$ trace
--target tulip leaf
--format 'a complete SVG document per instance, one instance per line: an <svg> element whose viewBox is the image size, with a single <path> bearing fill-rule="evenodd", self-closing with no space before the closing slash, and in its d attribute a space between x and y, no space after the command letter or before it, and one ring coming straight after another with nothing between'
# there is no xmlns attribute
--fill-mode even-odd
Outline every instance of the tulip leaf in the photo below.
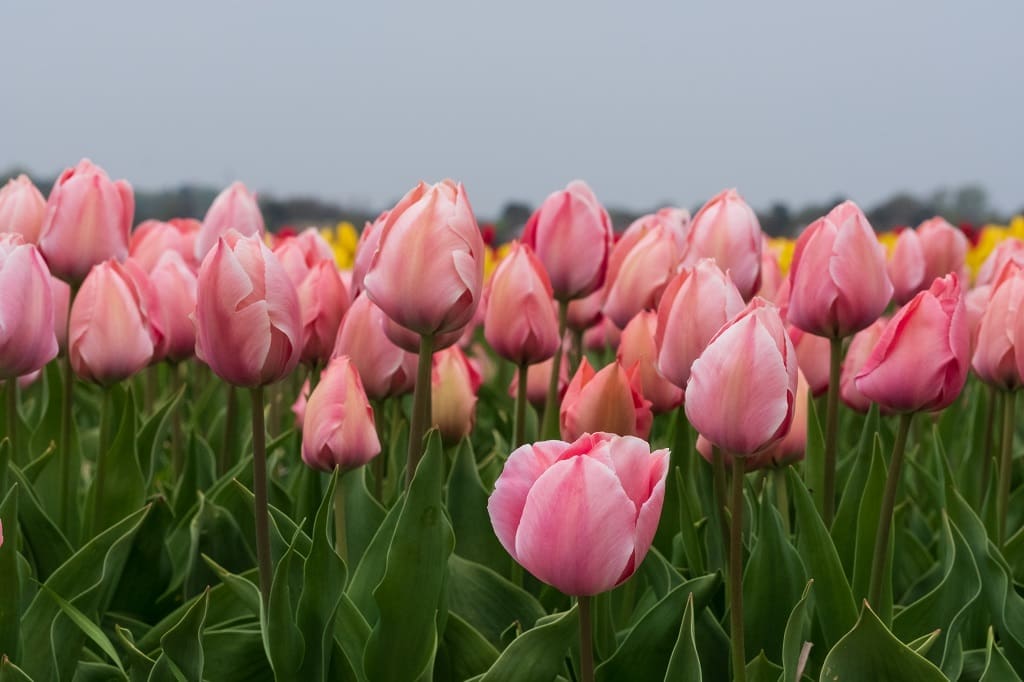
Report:
<svg viewBox="0 0 1024 682"><path fill-rule="evenodd" d="M488 493L480 479L471 444L467 438L459 444L448 482L447 505L455 535L459 539L454 552L471 561L487 566L500 574L507 575L511 564L509 556L496 537L487 509Z"/></svg>
<svg viewBox="0 0 1024 682"><path fill-rule="evenodd" d="M772 662L768 659L762 650L758 655L748 662L746 666L746 682L777 682L783 673L783 668Z"/></svg>
<svg viewBox="0 0 1024 682"><path fill-rule="evenodd" d="M492 666L499 656L498 650L480 633L464 620L455 614L450 614L447 622L432 679L466 680L486 672Z"/></svg>
<svg viewBox="0 0 1024 682"><path fill-rule="evenodd" d="M694 637L694 598L691 592L687 598L686 606L683 613L676 641L670 656L664 678L665 682L702 682L702 674L700 661Z"/></svg>
<svg viewBox="0 0 1024 682"><path fill-rule="evenodd" d="M21 581L18 569L18 546L19 534L18 513L19 485L15 484L7 493L0 505L0 521L7 519L7 524L3 527L4 539L0 547L0 576L3 576L3 585L0 589L0 651L19 659L20 637L20 626L22 615L22 600Z"/></svg>
<svg viewBox="0 0 1024 682"><path fill-rule="evenodd" d="M1009 663L995 642L993 630L989 628L987 634L985 657L985 668L978 682L1020 682L1021 678Z"/></svg>
<svg viewBox="0 0 1024 682"><path fill-rule="evenodd" d="M274 676L265 656L259 628L254 622L251 626L242 626L236 625L206 629L203 635L203 647L205 651L217 653L206 658L204 669L205 680L221 682L275 682Z"/></svg>
<svg viewBox="0 0 1024 682"><path fill-rule="evenodd" d="M338 485L342 486L346 511L349 569L354 568L360 560L386 516L387 511L372 495L366 485L367 468L363 467L341 478Z"/></svg>
<svg viewBox="0 0 1024 682"><path fill-rule="evenodd" d="M404 504L404 498L400 498L388 512L368 545L354 571L345 592L369 624L375 624L379 616L377 605L373 598L373 590L380 583L386 568L388 549L392 541Z"/></svg>
<svg viewBox="0 0 1024 682"><path fill-rule="evenodd" d="M825 447L824 436L814 397L808 392L807 399L807 417L804 468L805 486L812 495L815 508L821 513L824 507L824 482L825 474L824 453Z"/></svg>
<svg viewBox="0 0 1024 682"><path fill-rule="evenodd" d="M533 627L537 620L545 615L543 607L533 596L487 567L467 560L453 553L448 559L449 577L448 607L451 613L459 616L477 630L496 647L502 647L501 634L510 626L514 625L523 630Z"/></svg>
<svg viewBox="0 0 1024 682"><path fill-rule="evenodd" d="M169 423L169 416L179 409L179 405L187 387L183 385L163 401L141 427L138 434L138 455L140 467L144 475L147 487L152 481L160 459L159 455L166 436ZM172 373L179 370L175 367L171 367Z"/></svg>
<svg viewBox="0 0 1024 682"><path fill-rule="evenodd" d="M123 666L115 648L101 628L77 608L44 584L40 588L51 597L57 604L62 612L94 643L116 664L117 668L123 671Z"/></svg>
<svg viewBox="0 0 1024 682"><path fill-rule="evenodd" d="M575 607L529 630L515 639L500 655L495 663L481 678L481 682L540 682L554 679L564 668L566 654L576 635L578 626L578 609Z"/></svg>
<svg viewBox="0 0 1024 682"><path fill-rule="evenodd" d="M23 531L24 548L32 558L38 579L45 580L70 558L73 552L70 544L57 525L46 513L32 486L16 465L10 464L9 472L19 488L18 519Z"/></svg>
<svg viewBox="0 0 1024 682"><path fill-rule="evenodd" d="M853 571L853 591L856 600L867 598L870 587L871 574L882 503L887 476L887 466L881 452L881 439L875 434L874 447L870 456L870 468L862 489L856 532ZM895 533L890 533L889 560L885 568L881 604L875 604L882 621L886 623L891 622L893 601L892 588L892 567L893 549Z"/></svg>
<svg viewBox="0 0 1024 682"><path fill-rule="evenodd" d="M127 669L131 682L145 682L151 673L155 661L138 649L130 629L115 625L114 629L125 655Z"/></svg>
<svg viewBox="0 0 1024 682"><path fill-rule="evenodd" d="M805 637L805 633L810 629L811 617L811 608L809 599L814 583L813 579L807 582L800 599L790 614L785 628L782 648L783 682L799 682L805 668L811 644Z"/></svg>
<svg viewBox="0 0 1024 682"><path fill-rule="evenodd" d="M180 621L161 638L162 653L155 665L160 666L164 659L173 672L176 679L188 682L203 682L205 659L202 635L209 607L209 588L207 588L200 597L196 599Z"/></svg>
<svg viewBox="0 0 1024 682"><path fill-rule="evenodd" d="M302 661L305 646L304 635L295 622L295 608L302 582L302 558L296 548L298 533L291 544L278 562L273 577L267 609L261 613L261 619L264 647L267 655L277 679L298 679L298 671Z"/></svg>
<svg viewBox="0 0 1024 682"><path fill-rule="evenodd" d="M13 663L5 653L0 658L0 682L35 682L32 678L20 668Z"/></svg>
<svg viewBox="0 0 1024 682"><path fill-rule="evenodd" d="M864 423L856 451L851 454L853 465L842 487L842 496L839 502L830 532L843 566L850 570L854 567L857 536L857 528L864 490L873 461L873 453L879 433L879 414L877 405L873 404ZM855 581L852 570L846 575L850 581Z"/></svg>
<svg viewBox="0 0 1024 682"><path fill-rule="evenodd" d="M109 419L112 432L116 433L110 445L97 454L97 473L87 499L87 526L93 535L109 527L141 506L145 498L146 480L139 465L137 450L136 430L137 414L132 392L123 390L116 386L106 389L112 399L109 403L115 406L123 402L119 419L115 414L103 415L103 419Z"/></svg>

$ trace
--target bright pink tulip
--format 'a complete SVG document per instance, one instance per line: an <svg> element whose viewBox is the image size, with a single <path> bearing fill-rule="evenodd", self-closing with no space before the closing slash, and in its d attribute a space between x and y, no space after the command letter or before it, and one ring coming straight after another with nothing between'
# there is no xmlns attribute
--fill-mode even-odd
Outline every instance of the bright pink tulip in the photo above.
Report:
<svg viewBox="0 0 1024 682"><path fill-rule="evenodd" d="M627 370L617 361L596 372L585 357L578 369L569 385L561 403L560 418L561 433L563 438L573 440L588 432L603 431L620 435L634 435L645 439L649 434L653 419L650 402L641 393L638 371L635 367Z"/></svg>
<svg viewBox="0 0 1024 682"><path fill-rule="evenodd" d="M66 169L57 179L48 199L46 212L39 238L39 246L52 274L72 283L79 283L85 278L92 266L111 258L122 261L127 257L129 236L134 214L134 196L131 186L124 180L112 181L102 169L84 158L75 168Z"/></svg>
<svg viewBox="0 0 1024 682"><path fill-rule="evenodd" d="M636 366L644 397L652 402L651 409L656 414L667 412L677 407L682 403L683 391L665 378L657 368L657 346L655 340L657 324L657 314L653 311L644 311L635 316L623 330L616 357L622 366L628 368Z"/></svg>
<svg viewBox="0 0 1024 682"><path fill-rule="evenodd" d="M315 228L309 228L293 237L285 237L274 246L273 251L295 286L299 288L311 270L319 264L326 262L336 266L334 256L330 246Z"/></svg>
<svg viewBox="0 0 1024 682"><path fill-rule="evenodd" d="M421 183L402 198L390 212L381 230L380 241L363 282L367 294L394 322L419 335L434 335L458 332L472 320L482 294L484 246L481 234L462 184L446 180L431 186Z"/></svg>
<svg viewBox="0 0 1024 682"><path fill-rule="evenodd" d="M1010 274L995 284L978 327L977 341L972 358L972 368L983 382L1005 390L1016 390L1024 383L1020 369L1024 367L1024 337L1017 336L1019 311L1024 310L1024 271L1018 271L1014 274Z"/></svg>
<svg viewBox="0 0 1024 682"><path fill-rule="evenodd" d="M147 316L144 296L135 277L123 265L112 259L93 267L72 303L69 326L69 351L72 368L80 378L104 385L110 385L129 377L146 367L152 360L157 343L152 322Z"/></svg>
<svg viewBox="0 0 1024 682"><path fill-rule="evenodd" d="M893 287L886 272L885 252L863 212L851 200L834 207L825 217L819 219L806 228L797 240L789 276L792 280L787 321L806 332L823 337L844 338L868 326L883 313L892 296Z"/></svg>
<svg viewBox="0 0 1024 682"><path fill-rule="evenodd" d="M551 372L553 367L553 357L540 363L528 366L527 375L527 400L538 410L543 408L547 399L547 392L550 381ZM569 359L567 354L563 353L559 368L558 396L560 401L566 390L569 382L568 371ZM509 393L513 398L517 396L518 386L518 372L513 377L509 389Z"/></svg>
<svg viewBox="0 0 1024 682"><path fill-rule="evenodd" d="M855 380L856 386L864 396L892 412L910 412L939 410L949 405L963 389L969 363L969 335L963 299L958 275L952 273L934 281L929 289L918 294L895 314L888 324Z"/></svg>
<svg viewBox="0 0 1024 682"><path fill-rule="evenodd" d="M12 232L20 234L26 242L34 244L38 241L46 211L46 201L40 192L26 175L22 174L10 180L0 189L0 232Z"/></svg>
<svg viewBox="0 0 1024 682"><path fill-rule="evenodd" d="M456 443L471 432L475 422L477 395L481 382L480 374L458 346L453 346L434 354L431 380L432 402L432 424L439 429L443 441L447 443Z"/></svg>
<svg viewBox="0 0 1024 682"><path fill-rule="evenodd" d="M658 367L663 376L681 389L685 389L693 363L719 329L744 309L743 301L733 282L709 259L703 259L690 268L681 272L670 282L663 295L658 309L656 341L659 350Z"/></svg>
<svg viewBox="0 0 1024 682"><path fill-rule="evenodd" d="M865 413L870 409L872 402L857 389L855 379L880 338L889 318L880 318L868 327L854 335L849 345L843 361L840 377L840 398L848 407L858 412Z"/></svg>
<svg viewBox="0 0 1024 682"><path fill-rule="evenodd" d="M196 355L224 380L237 386L254 387L276 382L290 373L298 363L302 347L302 322L297 293L283 268L258 234L246 237L230 229L206 256L199 270L195 319L197 336Z"/></svg>
<svg viewBox="0 0 1024 682"><path fill-rule="evenodd" d="M897 304L902 305L911 299L920 291L927 287L930 282L925 281L925 266L924 253L920 238L916 232L908 228L900 232L893 251L887 264L887 271L894 288L894 298Z"/></svg>
<svg viewBox="0 0 1024 682"><path fill-rule="evenodd" d="M557 311L552 295L551 285L543 266L527 245L516 243L494 271L487 288L484 327L485 338L498 355L516 364L534 364L553 357L560 344Z"/></svg>
<svg viewBox="0 0 1024 682"><path fill-rule="evenodd" d="M605 300L606 288L602 287L585 297L570 301L567 308L567 328L579 332L583 332L598 324L602 318L602 310Z"/></svg>
<svg viewBox="0 0 1024 682"><path fill-rule="evenodd" d="M341 323L332 353L334 357L344 355L349 357L350 361L359 373L368 396L376 400L408 393L412 390L415 379L417 357L393 344L386 336L384 330L386 316L364 293L356 297Z"/></svg>
<svg viewBox="0 0 1024 682"><path fill-rule="evenodd" d="M560 441L546 441L522 446L510 454L487 505L497 538L513 558L537 578L569 595L594 595L605 592L628 579L644 559L654 538L662 508L670 455L667 449L651 452L649 443L634 437L618 437L605 433L585 434L571 444Z"/></svg>
<svg viewBox="0 0 1024 682"><path fill-rule="evenodd" d="M234 182L214 199L205 216L195 242L195 259L201 263L207 254L228 231L235 230L242 236L263 235L265 228L264 221L254 193L250 193L242 182Z"/></svg>
<svg viewBox="0 0 1024 682"><path fill-rule="evenodd" d="M389 215L389 211L383 211L372 223L367 221L361 234L357 245L352 274L352 285L350 290L354 299L363 289L363 281L368 270L373 257L379 245L383 225Z"/></svg>
<svg viewBox="0 0 1024 682"><path fill-rule="evenodd" d="M333 359L323 372L319 382L308 398L305 407L302 432L302 459L308 466L324 471L339 469L344 472L362 466L379 454L381 450L372 410L357 372L345 355Z"/></svg>
<svg viewBox="0 0 1024 682"><path fill-rule="evenodd" d="M940 217L933 217L920 224L916 231L920 239L925 265L924 286L930 286L934 279L953 272L963 280L966 274L965 261L969 243L963 232Z"/></svg>
<svg viewBox="0 0 1024 682"><path fill-rule="evenodd" d="M302 349L301 361L308 363L325 363L331 355L342 319L349 305L349 296L333 260L319 262L311 268L297 289L302 319Z"/></svg>
<svg viewBox="0 0 1024 682"><path fill-rule="evenodd" d="M0 379L11 379L40 369L57 355L58 349L54 328L54 305L49 272L43 259L35 245L26 242L20 233L0 233L0 298Z"/></svg>
<svg viewBox="0 0 1024 682"><path fill-rule="evenodd" d="M581 180L570 182L566 189L551 193L525 224L522 241L530 246L544 265L550 277L555 298L560 301L582 298L599 289L604 283L613 236L611 219L590 188Z"/></svg>
<svg viewBox="0 0 1024 682"><path fill-rule="evenodd" d="M829 339L806 332L794 326L790 325L787 329L796 353L798 366L806 378L812 394L816 397L822 395L827 391L829 382L831 349Z"/></svg>
<svg viewBox="0 0 1024 682"><path fill-rule="evenodd" d="M755 298L742 313L727 323L710 342L693 365L685 396L686 415L697 431L723 450L741 456L753 454L765 449L782 439L789 430L794 417L798 370L794 348L776 308L762 299Z"/></svg>
<svg viewBox="0 0 1024 682"><path fill-rule="evenodd" d="M679 259L674 235L667 226L655 223L648 229L638 232L638 239L630 246L625 239L618 242L612 251L608 273L607 296L602 312L620 328L624 328L639 311L655 309L668 283L671 279Z"/></svg>
<svg viewBox="0 0 1024 682"><path fill-rule="evenodd" d="M762 242L761 229L756 214L734 188L721 192L706 203L695 215L691 224L683 266L691 266L704 257L713 259L721 270L728 273L744 300L749 300L760 287L760 277Z"/></svg>
<svg viewBox="0 0 1024 682"><path fill-rule="evenodd" d="M50 282L53 297L54 329L60 351L67 351L68 324L71 292L69 284L51 275Z"/></svg>
<svg viewBox="0 0 1024 682"><path fill-rule="evenodd" d="M1004 267L1011 263L1020 268L1024 268L1024 242L1016 238L1007 238L998 243L979 268L975 282L976 287L991 284L998 279Z"/></svg>
<svg viewBox="0 0 1024 682"><path fill-rule="evenodd" d="M166 358L174 362L181 361L194 355L196 338L193 317L196 306L197 277L180 252L176 250L169 250L160 257L150 272L149 278L160 300L160 306L166 326L167 345Z"/></svg>
<svg viewBox="0 0 1024 682"><path fill-rule="evenodd" d="M129 244L129 255L133 258L148 272L152 271L165 252L174 251L180 254L184 262L193 272L198 269L199 263L195 256L195 242L200 226L199 221L189 218L174 218L167 222L148 220L140 223L132 233Z"/></svg>

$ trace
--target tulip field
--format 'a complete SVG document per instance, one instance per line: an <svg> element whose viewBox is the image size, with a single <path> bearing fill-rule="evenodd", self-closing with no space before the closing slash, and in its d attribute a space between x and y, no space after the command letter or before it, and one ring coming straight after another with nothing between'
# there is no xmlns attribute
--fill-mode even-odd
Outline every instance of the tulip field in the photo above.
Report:
<svg viewBox="0 0 1024 682"><path fill-rule="evenodd" d="M268 232L255 197L239 182L222 191L202 218L136 222L133 188L85 159L62 174L46 196L24 175L0 188L0 682L501 681L1009 681L1024 675L1024 497L1016 396L1024 378L1024 217L968 235L942 218L879 234L854 202L841 202L791 240L766 237L753 210L734 189L720 192L694 214L670 207L639 218L619 234L592 189L578 180L546 197L511 244L485 242L462 183L418 184L353 239L316 227L285 236Z"/></svg>

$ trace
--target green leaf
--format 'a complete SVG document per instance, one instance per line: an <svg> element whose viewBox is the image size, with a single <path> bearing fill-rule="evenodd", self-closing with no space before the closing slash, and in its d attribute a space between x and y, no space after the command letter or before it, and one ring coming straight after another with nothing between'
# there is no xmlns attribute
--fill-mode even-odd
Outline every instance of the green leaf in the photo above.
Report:
<svg viewBox="0 0 1024 682"><path fill-rule="evenodd" d="M511 626L517 626L520 630L530 629L546 612L532 595L507 580L489 568L462 558L456 554L452 554L448 561L450 575L449 580L448 607L451 613L459 615L482 634L496 647L502 647L501 634Z"/></svg>
<svg viewBox="0 0 1024 682"><path fill-rule="evenodd" d="M930 651L941 633L940 628L917 638L907 643L907 647L923 657L927 657L928 652Z"/></svg>
<svg viewBox="0 0 1024 682"><path fill-rule="evenodd" d="M203 646L206 651L217 652L207 658L204 672L205 678L211 682L274 682L275 678L265 656L260 631L255 627L228 626L221 628L208 627L203 636Z"/></svg>
<svg viewBox="0 0 1024 682"><path fill-rule="evenodd" d="M137 648L131 631L115 624L115 630L126 658L128 671L131 682L145 682L151 674L155 661Z"/></svg>
<svg viewBox="0 0 1024 682"><path fill-rule="evenodd" d="M676 642L671 654L664 678L665 682L702 682L701 665L694 637L694 603L692 592L687 598L686 606L682 617Z"/></svg>
<svg viewBox="0 0 1024 682"><path fill-rule="evenodd" d="M992 627L987 630L987 638L985 656L985 668L978 682L1020 682L1021 678L1013 669L996 644Z"/></svg>
<svg viewBox="0 0 1024 682"><path fill-rule="evenodd" d="M152 481L159 462L163 443L165 439L169 422L169 416L179 409L179 405L187 387L182 385L162 403L144 423L138 434L138 453L140 468L144 475L147 488ZM170 367L171 371L178 372L178 367Z"/></svg>
<svg viewBox="0 0 1024 682"><path fill-rule="evenodd" d="M808 392L807 401L807 432L804 465L805 487L812 494L815 507L820 512L824 507L824 479L825 475L824 454L825 446L823 433L815 399Z"/></svg>
<svg viewBox="0 0 1024 682"><path fill-rule="evenodd" d="M255 581L258 580L258 569L251 569L242 575L234 574L218 564L211 558L204 554L203 559L206 563L220 578L225 587L234 593L236 597L246 605L254 616L260 617L261 599L258 586Z"/></svg>
<svg viewBox="0 0 1024 682"><path fill-rule="evenodd" d="M881 450L881 440L876 433L874 445L870 458L870 468L862 490L856 530L853 570L853 592L856 599L866 599L869 591L875 544L881 512L881 507L887 476L887 466ZM880 605L876 605L883 622L891 623L893 598L891 577L892 573L893 541L894 532L890 536L889 556L885 576L890 579L883 578L883 587Z"/></svg>
<svg viewBox="0 0 1024 682"><path fill-rule="evenodd" d="M30 483L17 466L10 464L9 472L19 488L18 518L23 531L24 548L33 560L38 579L45 580L72 556L72 547L54 521L50 519Z"/></svg>
<svg viewBox="0 0 1024 682"><path fill-rule="evenodd" d="M467 438L460 442L448 481L447 504L455 536L459 539L454 552L469 560L489 567L500 574L507 575L511 565L509 556L496 537L487 510L488 493L479 477L471 444Z"/></svg>
<svg viewBox="0 0 1024 682"><path fill-rule="evenodd" d="M365 680L362 663L365 646L370 634L370 627L348 596L343 594L341 598L335 619L335 641L338 646L332 662L336 664L338 656L345 658L349 669L353 672L354 679Z"/></svg>
<svg viewBox="0 0 1024 682"><path fill-rule="evenodd" d="M10 661L6 654L0 658L0 682L34 682L33 679L20 668Z"/></svg>
<svg viewBox="0 0 1024 682"><path fill-rule="evenodd" d="M178 678L187 682L202 682L204 673L205 661L202 633L208 611L210 591L208 587L194 602L179 622L161 638L162 653L161 658L166 660Z"/></svg>
<svg viewBox="0 0 1024 682"><path fill-rule="evenodd" d="M799 682L806 664L806 652L811 643L805 638L805 633L809 630L811 621L811 609L809 599L814 583L813 579L807 582L801 597L790 614L785 629L782 650L783 682Z"/></svg>
<svg viewBox="0 0 1024 682"><path fill-rule="evenodd" d="M783 668L775 664L768 660L763 651L762 651L746 665L746 682L778 682L779 679L783 672Z"/></svg>
<svg viewBox="0 0 1024 682"><path fill-rule="evenodd" d="M370 625L375 624L379 616L377 605L373 597L373 590L381 581L386 568L388 551L400 516L404 506L404 498L400 498L388 512L363 554L346 589L346 593Z"/></svg>
<svg viewBox="0 0 1024 682"><path fill-rule="evenodd" d="M691 514L691 506L685 499L678 499L677 504L679 519L680 537L686 560L686 564L690 571L690 575L706 571L706 564L697 529L697 521ZM687 489L680 467L675 467L670 478L675 482L675 489L679 495Z"/></svg>
<svg viewBox="0 0 1024 682"><path fill-rule="evenodd" d="M378 529L385 519L387 512L370 493L366 485L367 467L363 467L341 478L339 485L343 487L349 558L349 569L353 568L358 564Z"/></svg>
<svg viewBox="0 0 1024 682"><path fill-rule="evenodd" d="M129 391L123 396L114 397L113 405L123 399L124 406L119 419L113 422L117 427L116 435L108 449L98 453L97 473L87 499L87 528L91 528L93 536L140 508L145 498L146 480L140 468L137 454L136 427L137 418L133 394ZM104 390L125 393L122 389L115 386ZM101 503L96 503L97 495Z"/></svg>
<svg viewBox="0 0 1024 682"><path fill-rule="evenodd" d="M298 600L299 585L295 578L296 573L301 577L302 561L294 541L279 561L274 572L268 608L261 616L262 632L265 651L273 669L276 679L298 679L297 675L302 659L305 646L303 633L295 623L293 593Z"/></svg>
<svg viewBox="0 0 1024 682"><path fill-rule="evenodd" d="M433 679L467 680L485 672L492 666L499 656L499 651L468 623L457 615L453 614L448 618L441 647L438 653L438 664L436 664ZM442 668L443 672L437 669Z"/></svg>
<svg viewBox="0 0 1024 682"><path fill-rule="evenodd" d="M8 520L4 530L4 542L0 546L0 574L3 584L0 590L0 652L19 658L20 642L20 625L22 616L21 599L21 582L18 569L18 542L19 538L18 509L19 485L15 484L0 504L0 520Z"/></svg>
<svg viewBox="0 0 1024 682"><path fill-rule="evenodd" d="M856 531L863 493L873 459L872 454L875 440L879 431L879 413L877 405L873 404L865 420L856 451L850 454L853 460L852 468L842 487L842 494L830 531L842 565L850 569L854 566ZM848 573L848 580L854 580L853 573Z"/></svg>
<svg viewBox="0 0 1024 682"><path fill-rule="evenodd" d="M538 682L552 680L563 670L566 654L576 635L578 623L577 606L562 614L526 632L514 640L500 655L497 661L481 678L481 682Z"/></svg>
<svg viewBox="0 0 1024 682"><path fill-rule="evenodd" d="M123 665L113 645L102 629L78 609L43 583L40 588L46 593L57 603L59 607L89 639L95 643L116 665L123 672Z"/></svg>

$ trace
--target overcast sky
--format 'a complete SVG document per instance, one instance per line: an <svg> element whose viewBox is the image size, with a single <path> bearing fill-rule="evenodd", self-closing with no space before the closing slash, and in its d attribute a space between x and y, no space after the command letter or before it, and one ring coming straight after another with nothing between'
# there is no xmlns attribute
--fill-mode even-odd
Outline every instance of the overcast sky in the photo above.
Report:
<svg viewBox="0 0 1024 682"><path fill-rule="evenodd" d="M574 177L586 179L607 205L644 209L669 200L687 206L733 185L757 208L779 199L797 203L843 194L867 205L899 189L920 192L977 181L1003 211L1024 207L1024 2L909 1L769 2L486 0L395 2L368 0L250 2L214 0L56 2L48 0L0 0L0 169L18 164L50 175L86 156L140 188L154 189L190 181L225 185L236 178L263 192L308 194L382 209L419 180L462 179L478 214L493 215L508 198L536 203Z"/></svg>

